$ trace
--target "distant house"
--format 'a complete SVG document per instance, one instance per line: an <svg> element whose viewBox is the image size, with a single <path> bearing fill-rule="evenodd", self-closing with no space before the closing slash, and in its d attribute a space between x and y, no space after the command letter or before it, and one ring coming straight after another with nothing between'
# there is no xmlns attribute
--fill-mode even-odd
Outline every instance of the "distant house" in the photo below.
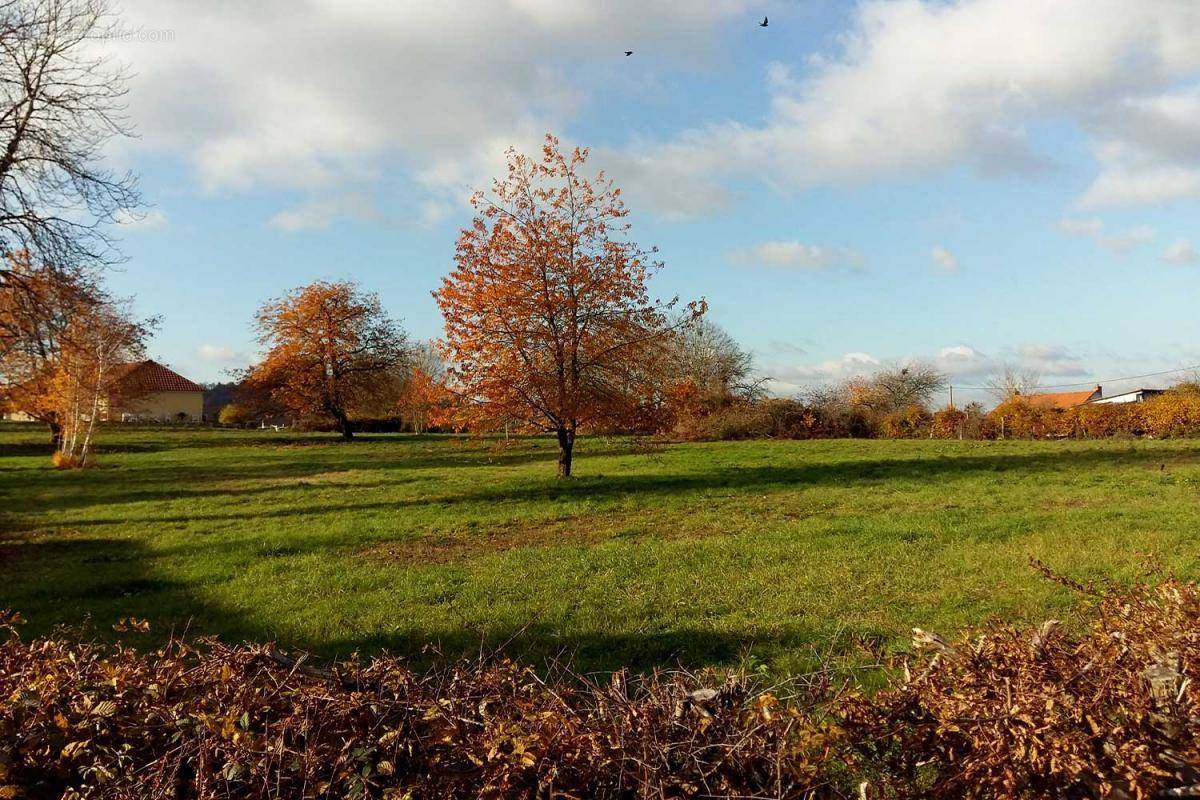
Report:
<svg viewBox="0 0 1200 800"><path fill-rule="evenodd" d="M1094 404L1115 404L1138 403L1143 402L1149 398L1163 394L1165 390L1154 388L1140 388L1097 399L1090 401Z"/></svg>
<svg viewBox="0 0 1200 800"><path fill-rule="evenodd" d="M1073 392L1022 395L1023 399L1035 408L1064 410L1087 404L1115 404L1138 403L1163 393L1164 389L1144 388L1131 390L1105 397L1101 386L1097 385L1093 389Z"/></svg>
<svg viewBox="0 0 1200 800"><path fill-rule="evenodd" d="M1103 397L1101 386L1097 385L1094 389L1071 392L1034 394L1020 395L1028 404L1036 408L1048 410L1064 410L1099 400Z"/></svg>
<svg viewBox="0 0 1200 800"><path fill-rule="evenodd" d="M117 389L104 407L101 418L106 421L161 421L165 422L198 421L203 418L204 391L202 387L161 364L151 360L121 365L113 372ZM0 415L0 419L11 421L35 421L28 413L18 409L11 409Z"/></svg>
<svg viewBox="0 0 1200 800"><path fill-rule="evenodd" d="M106 411L105 418L111 421L197 421L202 418L204 391L202 387L152 359L120 366L116 380L120 389L115 396L135 398L128 400L115 399Z"/></svg>

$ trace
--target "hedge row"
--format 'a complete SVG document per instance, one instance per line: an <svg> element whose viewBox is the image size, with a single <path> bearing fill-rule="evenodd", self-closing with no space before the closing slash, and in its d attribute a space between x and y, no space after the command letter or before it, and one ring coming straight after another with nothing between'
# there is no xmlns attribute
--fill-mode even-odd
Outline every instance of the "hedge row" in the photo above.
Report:
<svg viewBox="0 0 1200 800"><path fill-rule="evenodd" d="M1200 391L1170 391L1139 404L1089 404L1066 410L1040 408L1023 399L1014 397L986 413L979 407L945 408L934 412L917 404L884 413L842 405L830 408L794 400L778 399L728 405L701 416L687 417L672 433L682 439L717 440L772 438L806 439L821 438L956 438L979 439L1018 438L1101 438L1126 435L1161 438L1200 435Z"/></svg>
<svg viewBox="0 0 1200 800"><path fill-rule="evenodd" d="M61 634L27 642L17 636L15 615L1 621L9 636L0 649L0 798L159 798L804 798L1192 797L1200 780L1200 597L1196 585L1172 581L1103 596L1090 622L1069 635L1052 621L1034 629L998 625L949 643L932 633L914 630L916 653L907 663L895 663L890 684L870 696L835 683L827 672L794 683L786 700L737 676L659 674L637 679L621 672L598 684L575 675L550 681L508 660L482 660L418 674L391 656L318 668L267 646L174 641L150 654Z"/></svg>
<svg viewBox="0 0 1200 800"><path fill-rule="evenodd" d="M1140 403L1118 404L1088 404L1065 410L1040 409L1019 398L1002 403L988 415L988 435L1016 438L1101 438L1119 435L1146 436L1161 438L1200 435L1200 391L1169 391Z"/></svg>

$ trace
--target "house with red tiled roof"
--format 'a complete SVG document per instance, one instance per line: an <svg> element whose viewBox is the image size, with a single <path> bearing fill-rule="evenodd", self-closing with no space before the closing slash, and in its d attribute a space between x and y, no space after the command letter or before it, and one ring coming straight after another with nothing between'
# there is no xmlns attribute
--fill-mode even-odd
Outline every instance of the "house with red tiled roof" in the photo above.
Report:
<svg viewBox="0 0 1200 800"><path fill-rule="evenodd" d="M167 367L152 360L121 365L115 380L118 387L106 412L106 419L113 421L200 421L203 413L203 388Z"/></svg>
<svg viewBox="0 0 1200 800"><path fill-rule="evenodd" d="M1070 392L1030 394L1020 395L1025 402L1036 408L1048 410L1054 409L1064 410L1099 400L1103 397L1101 386L1097 385L1092 389Z"/></svg>

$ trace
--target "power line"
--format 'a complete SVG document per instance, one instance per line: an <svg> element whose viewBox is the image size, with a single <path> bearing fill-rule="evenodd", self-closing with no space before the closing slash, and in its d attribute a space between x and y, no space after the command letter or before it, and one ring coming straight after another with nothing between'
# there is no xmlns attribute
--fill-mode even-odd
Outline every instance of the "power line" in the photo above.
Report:
<svg viewBox="0 0 1200 800"><path fill-rule="evenodd" d="M1075 383L1051 385L1038 385L1031 388L1044 389L1055 389L1094 386L1094 385L1153 377L1200 369L1200 364L1162 371L1130 376L1096 380L1092 380ZM958 386L955 388L971 390L991 390L996 387L986 386L975 387L969 386Z"/></svg>

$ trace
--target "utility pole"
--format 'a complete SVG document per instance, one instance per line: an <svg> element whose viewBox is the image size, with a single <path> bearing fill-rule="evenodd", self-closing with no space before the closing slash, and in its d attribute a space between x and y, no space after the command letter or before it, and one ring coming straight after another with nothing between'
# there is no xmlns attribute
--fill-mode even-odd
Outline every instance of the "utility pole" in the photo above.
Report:
<svg viewBox="0 0 1200 800"><path fill-rule="evenodd" d="M949 387L949 405L951 409L955 409L954 402L953 387L951 384Z"/></svg>

